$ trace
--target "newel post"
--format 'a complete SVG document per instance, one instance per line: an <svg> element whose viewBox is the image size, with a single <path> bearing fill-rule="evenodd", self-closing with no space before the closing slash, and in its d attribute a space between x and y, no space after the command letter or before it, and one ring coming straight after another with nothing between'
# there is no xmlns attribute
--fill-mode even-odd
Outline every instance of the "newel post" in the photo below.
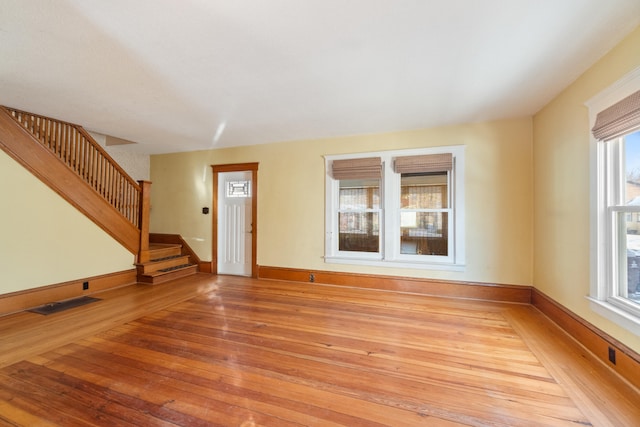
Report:
<svg viewBox="0 0 640 427"><path fill-rule="evenodd" d="M142 180L138 182L141 188L139 218L140 236L140 246L138 257L138 263L143 263L149 261L149 233L150 211L150 202L151 182Z"/></svg>

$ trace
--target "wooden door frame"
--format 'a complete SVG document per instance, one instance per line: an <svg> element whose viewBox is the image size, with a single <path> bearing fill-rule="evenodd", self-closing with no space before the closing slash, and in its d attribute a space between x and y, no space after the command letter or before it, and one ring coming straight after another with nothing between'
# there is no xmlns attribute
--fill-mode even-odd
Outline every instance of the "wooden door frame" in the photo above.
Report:
<svg viewBox="0 0 640 427"><path fill-rule="evenodd" d="M257 251L257 240L258 230L257 211L258 167L259 163L244 163L215 165L211 165L213 172L213 201L212 254L212 273L217 275L218 271L217 265L218 255L218 181L220 173L231 172L240 172L251 171L252 186L251 190L252 194L252 204L251 208L252 216L252 233L251 240L252 258L251 277L258 278Z"/></svg>

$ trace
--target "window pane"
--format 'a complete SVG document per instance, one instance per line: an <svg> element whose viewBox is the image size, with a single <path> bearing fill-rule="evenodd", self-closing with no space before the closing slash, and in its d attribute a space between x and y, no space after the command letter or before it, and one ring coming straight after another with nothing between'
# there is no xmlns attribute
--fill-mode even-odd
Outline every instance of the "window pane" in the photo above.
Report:
<svg viewBox="0 0 640 427"><path fill-rule="evenodd" d="M401 254L412 254L437 255L448 256L448 212L421 212L401 211Z"/></svg>
<svg viewBox="0 0 640 427"><path fill-rule="evenodd" d="M339 203L339 210L349 210L380 209L380 180L340 180Z"/></svg>
<svg viewBox="0 0 640 427"><path fill-rule="evenodd" d="M640 131L624 136L625 169L626 167L626 187L625 200L627 205L640 206Z"/></svg>
<svg viewBox="0 0 640 427"><path fill-rule="evenodd" d="M250 181L227 181L227 197L238 197L245 198L250 197Z"/></svg>
<svg viewBox="0 0 640 427"><path fill-rule="evenodd" d="M448 212L435 212L431 210L443 210L448 208L448 177L447 172L439 172L435 173L423 173L401 174L400 242L400 254L437 255L448 256Z"/></svg>
<svg viewBox="0 0 640 427"><path fill-rule="evenodd" d="M411 174L401 174L401 209L446 209L448 205L447 171L437 173Z"/></svg>
<svg viewBox="0 0 640 427"><path fill-rule="evenodd" d="M640 303L640 212L630 212L624 213L618 212L618 230L619 254L627 254L618 258L619 272L618 276L620 279L618 295ZM625 202L627 206L640 206L640 131L624 136L625 178Z"/></svg>
<svg viewBox="0 0 640 427"><path fill-rule="evenodd" d="M618 254L626 254L626 256L619 256L618 265L619 288L617 293L620 297L627 298L632 301L640 302L640 235L637 231L637 221L627 221L627 215L622 212L618 212ZM635 212L631 215L634 217L639 214Z"/></svg>
<svg viewBox="0 0 640 427"><path fill-rule="evenodd" d="M373 252L378 252L380 244L379 241L379 212L339 212L339 250L344 251Z"/></svg>

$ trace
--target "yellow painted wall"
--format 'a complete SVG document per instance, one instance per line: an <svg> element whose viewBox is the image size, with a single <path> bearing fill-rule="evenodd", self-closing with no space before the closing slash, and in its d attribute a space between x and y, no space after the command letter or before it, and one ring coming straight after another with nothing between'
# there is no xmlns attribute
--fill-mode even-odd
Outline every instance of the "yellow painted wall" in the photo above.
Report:
<svg viewBox="0 0 640 427"><path fill-rule="evenodd" d="M18 291L115 272L133 269L134 256L83 215L6 154L0 150L0 193L2 200L0 210L0 294Z"/></svg>
<svg viewBox="0 0 640 427"><path fill-rule="evenodd" d="M258 265L324 270L528 285L532 282L532 124L530 118L413 131L296 142L289 142L225 149L151 156L152 199L151 232L181 234L203 260L211 260L212 215L203 215L200 208L212 205L212 164L259 162L258 217ZM324 155L451 145L466 145L466 250L467 266L465 272L443 272L427 270L356 266L324 263Z"/></svg>
<svg viewBox="0 0 640 427"><path fill-rule="evenodd" d="M589 152L590 136L588 110L584 103L632 70L640 65L640 28L637 29L538 113L533 119L534 175L534 286L575 313L631 347L640 353L640 338L626 331L591 311L585 296L589 294L590 280L590 163Z"/></svg>

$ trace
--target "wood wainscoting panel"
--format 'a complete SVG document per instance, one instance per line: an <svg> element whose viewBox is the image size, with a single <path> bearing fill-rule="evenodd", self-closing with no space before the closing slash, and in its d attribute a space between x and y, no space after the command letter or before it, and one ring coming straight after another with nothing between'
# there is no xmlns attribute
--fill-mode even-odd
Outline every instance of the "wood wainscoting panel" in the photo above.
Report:
<svg viewBox="0 0 640 427"><path fill-rule="evenodd" d="M465 282L394 276L387 276L299 269L263 266L259 266L258 278L328 284L400 292L416 293L424 295L519 303L529 304L531 300L531 286L526 286L490 284L485 283Z"/></svg>
<svg viewBox="0 0 640 427"><path fill-rule="evenodd" d="M572 337L597 357L601 361L630 382L636 387L640 388L640 355L625 345L567 309L540 291L534 289L532 295L532 305L557 324ZM615 364L609 361L609 348L615 350Z"/></svg>
<svg viewBox="0 0 640 427"><path fill-rule="evenodd" d="M111 289L136 283L137 274L135 269L97 276L51 285L0 295L0 316L21 311L48 303L61 301L81 296L89 295ZM89 289L84 290L83 287L84 282L88 282Z"/></svg>

